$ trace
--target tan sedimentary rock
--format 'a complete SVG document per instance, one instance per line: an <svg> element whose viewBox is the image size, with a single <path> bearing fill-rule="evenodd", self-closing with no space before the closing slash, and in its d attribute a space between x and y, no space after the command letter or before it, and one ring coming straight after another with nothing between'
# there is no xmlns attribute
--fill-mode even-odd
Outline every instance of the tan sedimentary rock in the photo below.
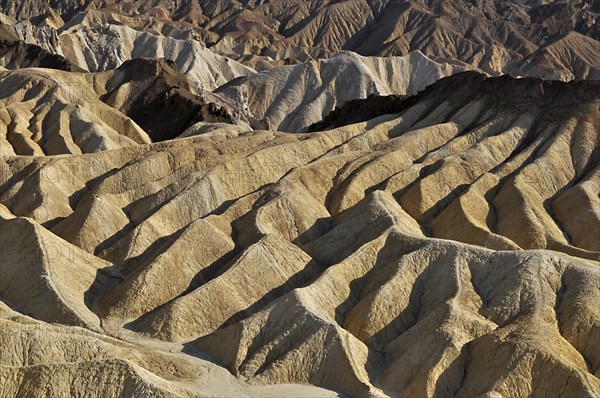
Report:
<svg viewBox="0 0 600 398"><path fill-rule="evenodd" d="M71 336L51 343L66 348L58 355L37 347L41 361L26 363L14 352L0 358L1 387L10 394L27 387L35 397L44 394L34 384L55 382L57 396L67 384L78 390L120 379L110 394L181 396L299 394L300 384L311 384L354 397L593 396L600 394L600 287L598 191L600 109L597 82L547 82L537 79L490 78L470 72L445 78L413 98L367 99L325 120L323 131L297 134L248 130L236 126L197 124L183 138L92 153L57 156L7 156L0 158L0 209L3 242L22 241L35 257L0 263L13 282L0 285L2 318L24 319L49 333L41 336L13 332L15 325L0 329L0 345L51 344L37 341L58 330ZM44 253L58 242L74 254L74 261L50 261ZM339 118L351 110L361 122L345 125ZM233 373L198 359L206 354ZM81 333L89 337L81 347L82 354L73 353ZM16 314L16 310L59 325L51 325ZM325 391L308 389L303 396L322 396ZM290 384L277 391L263 385ZM116 342L107 336L118 336L130 342Z"/></svg>
<svg viewBox="0 0 600 398"><path fill-rule="evenodd" d="M239 125L243 128L249 129L244 116L222 97L199 89L168 60L136 59L125 63L113 71L94 73L69 72L43 68L26 68L15 71L0 71L0 103L4 106L0 113L0 152L3 156L18 155L51 155L89 153L176 138L198 122L219 122Z"/></svg>
<svg viewBox="0 0 600 398"><path fill-rule="evenodd" d="M0 152L1 156L20 155L52 155L72 153L79 154L113 149L150 142L148 135L129 118L101 101L83 74L47 69L26 69L22 70L0 72L0 84L2 109L0 111Z"/></svg>
<svg viewBox="0 0 600 398"><path fill-rule="evenodd" d="M206 84L223 84L219 75L209 75L203 68L227 74L240 70L239 65L229 67L203 50L205 45L230 58L232 66L240 61L258 69L285 64L293 64L330 57L343 50L351 50L366 56L402 56L418 50L436 62L463 65L494 75L507 74L565 80L580 79L598 79L600 71L598 44L600 33L597 22L600 10L595 2L548 2L533 0L502 2L475 2L462 0L446 3L412 0L400 4L388 0L300 1L256 2L195 0L140 2L116 0L106 1L53 1L31 0L24 6L5 0L0 8L7 15L2 18L7 22L23 20L10 29L23 41L62 55L75 64L95 70L118 66L126 58L132 56L168 57L179 54L179 67L192 65L191 69L182 68L191 75L208 79ZM193 59L193 51L203 59Z"/></svg>

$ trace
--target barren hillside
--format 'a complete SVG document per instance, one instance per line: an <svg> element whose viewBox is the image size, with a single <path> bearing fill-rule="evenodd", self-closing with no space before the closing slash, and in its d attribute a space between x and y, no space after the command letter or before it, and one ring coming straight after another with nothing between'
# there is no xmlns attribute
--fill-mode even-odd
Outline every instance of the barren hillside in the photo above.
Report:
<svg viewBox="0 0 600 398"><path fill-rule="evenodd" d="M357 398L497 398L600 397L600 34L596 1L394 0L217 0L0 0L0 397Z"/></svg>
<svg viewBox="0 0 600 398"><path fill-rule="evenodd" d="M214 91L227 98L248 116L255 128L271 129L289 132L301 132L314 123L320 121L337 107L344 105L347 101L364 98L370 95L413 95L443 77L467 70L456 65L440 64L432 61L419 52L413 52L404 57L363 57L351 52L344 52L326 60L306 62L298 65L274 67L249 76L236 79Z"/></svg>
<svg viewBox="0 0 600 398"><path fill-rule="evenodd" d="M35 37L36 44L50 40L52 29L56 29L61 41L73 41L69 37L76 26L91 27L107 23L128 26L146 33L156 33L178 39L191 39L213 47L223 54L255 65L278 60L294 63L329 57L342 50L350 50L366 56L402 56L417 50L437 62L453 62L495 75L501 73L566 80L577 79L598 79L600 75L600 30L597 23L600 7L597 2L580 0L550 2L535 0L498 1L494 0L461 1L415 0L400 1L380 0L309 1L289 0L267 1L226 0L220 1L189 0L175 1L54 1L29 0L22 2L5 0L0 3L3 13L33 26L34 33L42 27L44 31L21 36ZM29 31L25 26L20 26L16 32Z"/></svg>
<svg viewBox="0 0 600 398"><path fill-rule="evenodd" d="M192 357L203 351L251 385L311 384L352 396L571 396L600 394L598 336L600 297L599 240L599 85L591 82L569 83L493 78L467 72L443 79L412 100L397 100L397 111L360 123L305 135L229 128L162 143L136 145L110 151L59 157L4 157L1 164L2 238L11 260L2 263L2 297L14 309L46 322L57 322L125 338L135 344L125 351L136 358L123 363L119 346L107 340L100 346L107 354L76 355L68 362L78 366L109 356L96 371L104 377L111 371L131 381L131 388L168 396L197 396L185 373L166 374L152 365L165 361L162 346ZM31 383L32 364L21 364L4 378L3 391L16 391ZM49 355L39 359L47 366L58 367L59 359ZM66 383L74 382L64 364L59 366ZM70 334L63 344L70 348L78 335ZM1 366L15 366L9 356ZM34 344L25 334L21 344ZM22 253L15 241L28 248Z"/></svg>

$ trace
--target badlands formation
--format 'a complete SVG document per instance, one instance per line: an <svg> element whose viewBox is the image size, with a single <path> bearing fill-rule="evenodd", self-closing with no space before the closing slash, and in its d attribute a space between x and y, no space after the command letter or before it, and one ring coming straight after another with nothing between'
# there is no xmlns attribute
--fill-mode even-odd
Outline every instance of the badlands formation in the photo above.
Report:
<svg viewBox="0 0 600 398"><path fill-rule="evenodd" d="M337 107L343 105L350 100L361 99L370 95L415 94L440 78L466 70L459 66L433 62L417 50L403 57L363 57L351 52L341 53L325 60L304 62L298 65L274 67L246 77L238 78L214 91L223 95L247 114L249 119L254 119L253 127L263 129L296 132L304 131L312 124L320 121Z"/></svg>
<svg viewBox="0 0 600 398"><path fill-rule="evenodd" d="M24 40L77 59L78 66L101 67L132 51L131 47L125 46L122 54L110 51L100 60L93 54L105 52L104 48L86 47L87 42L113 46L116 36L130 44L132 35L121 36L110 25L128 26L139 32L201 42L219 53L249 64L262 67L329 57L343 50L350 50L366 56L402 56L417 49L436 62L452 62L494 75L505 73L565 80L580 79L598 79L600 75L599 23L600 3L592 0L549 1L543 0L442 0L287 0L269 1L225 0L212 1L200 0L0 0L0 12L20 22L13 29Z"/></svg>
<svg viewBox="0 0 600 398"><path fill-rule="evenodd" d="M384 0L314 1L192 1L0 0L0 396L5 397L415 397L599 397L600 385L600 107L598 7L595 2L548 3L540 1L402 1L400 5ZM507 72L534 77L494 76Z"/></svg>

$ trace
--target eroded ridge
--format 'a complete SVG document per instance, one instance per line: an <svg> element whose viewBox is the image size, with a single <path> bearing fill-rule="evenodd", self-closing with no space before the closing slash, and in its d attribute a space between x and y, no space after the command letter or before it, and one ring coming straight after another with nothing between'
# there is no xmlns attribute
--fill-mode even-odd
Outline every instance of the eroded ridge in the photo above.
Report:
<svg viewBox="0 0 600 398"><path fill-rule="evenodd" d="M158 345L168 344L190 362L204 352L252 384L309 383L358 397L409 396L593 396L600 393L600 263L600 241L599 87L593 82L554 83L531 79L489 78L471 73L445 78L393 112L362 122L304 135L223 127L203 135L88 154L52 157L4 157L1 161L2 244L11 260L2 262L1 296L11 307L44 321L76 326ZM163 373L137 357L113 366L136 387L178 396L203 396L190 387L190 375ZM19 390L35 362L25 364L16 350L0 365L11 392ZM39 360L50 367L60 361L49 354ZM24 252L13 243L25 240L30 251ZM71 371L61 365L67 381ZM81 384L94 379L84 374ZM108 339L100 345L117 344Z"/></svg>

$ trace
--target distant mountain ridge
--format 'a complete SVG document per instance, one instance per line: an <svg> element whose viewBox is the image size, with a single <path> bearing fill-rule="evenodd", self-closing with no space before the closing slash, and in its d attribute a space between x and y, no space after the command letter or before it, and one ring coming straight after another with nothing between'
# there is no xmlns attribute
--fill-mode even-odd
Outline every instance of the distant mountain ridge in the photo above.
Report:
<svg viewBox="0 0 600 398"><path fill-rule="evenodd" d="M328 57L342 50L349 50L368 56L401 56L417 49L436 62L457 62L490 74L504 73L564 80L600 78L600 29L597 21L600 14L598 2L584 1L546 3L540 0L518 0L508 1L474 0L443 1L423 0L398 1L382 0L321 0L241 1L231 0L209 1L202 0L158 1L55 1L29 0L21 3L10 0L2 0L1 9L12 18L30 20L35 26L49 21L55 26L73 20L79 25L88 18L123 21L123 15L136 17L127 23L141 29L158 30L166 34L185 34L210 46L227 39L226 44L217 46L223 54L242 60L250 56L293 63Z"/></svg>

